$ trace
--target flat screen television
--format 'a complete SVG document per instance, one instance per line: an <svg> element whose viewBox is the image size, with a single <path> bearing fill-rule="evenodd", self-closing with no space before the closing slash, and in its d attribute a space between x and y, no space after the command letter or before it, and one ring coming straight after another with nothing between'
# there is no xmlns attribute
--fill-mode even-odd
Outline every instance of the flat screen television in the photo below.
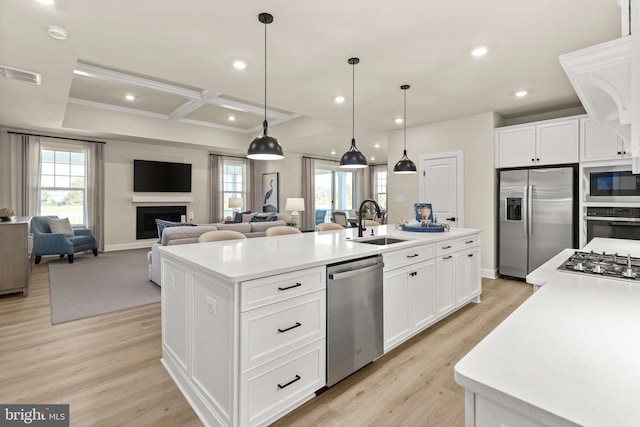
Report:
<svg viewBox="0 0 640 427"><path fill-rule="evenodd" d="M139 160L134 161L134 192L191 192L192 172L192 164Z"/></svg>

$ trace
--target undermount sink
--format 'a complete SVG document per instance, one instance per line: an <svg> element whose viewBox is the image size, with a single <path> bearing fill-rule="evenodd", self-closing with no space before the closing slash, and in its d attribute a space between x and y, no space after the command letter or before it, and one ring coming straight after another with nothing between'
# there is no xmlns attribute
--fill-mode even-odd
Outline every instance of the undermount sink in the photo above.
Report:
<svg viewBox="0 0 640 427"><path fill-rule="evenodd" d="M372 239L360 240L354 240L354 242L361 243L377 245L387 245L404 242L409 241L409 240L402 239L383 236L385 237L380 237Z"/></svg>

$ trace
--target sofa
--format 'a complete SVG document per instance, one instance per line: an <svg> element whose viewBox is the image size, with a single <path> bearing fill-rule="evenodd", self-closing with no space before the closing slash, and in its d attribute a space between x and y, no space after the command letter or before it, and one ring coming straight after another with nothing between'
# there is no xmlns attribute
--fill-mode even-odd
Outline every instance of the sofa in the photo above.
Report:
<svg viewBox="0 0 640 427"><path fill-rule="evenodd" d="M267 228L286 225L285 221L281 220L276 221L231 223L230 224L220 223L192 226L178 226L165 228L162 233L162 238L158 243L154 243L147 255L149 280L161 287L160 247L185 244L198 243L198 239L200 235L209 231L224 230L233 230L245 234L248 238L265 236Z"/></svg>

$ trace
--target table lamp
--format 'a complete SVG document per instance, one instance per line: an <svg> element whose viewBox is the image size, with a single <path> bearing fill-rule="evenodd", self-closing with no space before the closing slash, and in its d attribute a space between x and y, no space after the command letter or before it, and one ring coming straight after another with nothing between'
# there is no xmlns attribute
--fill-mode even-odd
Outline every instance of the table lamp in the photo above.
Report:
<svg viewBox="0 0 640 427"><path fill-rule="evenodd" d="M229 198L229 207L234 209L234 215L243 207L244 203L243 199L241 198ZM237 211L235 208L238 208Z"/></svg>
<svg viewBox="0 0 640 427"><path fill-rule="evenodd" d="M287 198L285 210L291 211L291 220L297 228L299 224L299 211L304 211L305 209L304 202L304 198Z"/></svg>

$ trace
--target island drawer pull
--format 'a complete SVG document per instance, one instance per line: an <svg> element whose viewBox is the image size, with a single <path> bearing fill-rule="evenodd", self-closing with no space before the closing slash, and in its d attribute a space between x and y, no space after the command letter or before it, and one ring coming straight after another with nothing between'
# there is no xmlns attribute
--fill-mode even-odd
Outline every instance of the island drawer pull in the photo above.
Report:
<svg viewBox="0 0 640 427"><path fill-rule="evenodd" d="M413 277L417 275L417 272L411 272L410 275L411 276Z"/></svg>
<svg viewBox="0 0 640 427"><path fill-rule="evenodd" d="M475 254L469 254L466 256L471 257L475 256L473 255Z"/></svg>
<svg viewBox="0 0 640 427"><path fill-rule="evenodd" d="M284 333L285 332L301 326L301 324L300 322L296 322L296 324L285 329L282 329L278 328L278 330L280 333Z"/></svg>
<svg viewBox="0 0 640 427"><path fill-rule="evenodd" d="M447 256L443 257L443 260L451 259L453 257L451 256Z"/></svg>
<svg viewBox="0 0 640 427"><path fill-rule="evenodd" d="M420 255L416 253L417 254L409 255L405 256L408 258L412 258L417 257Z"/></svg>
<svg viewBox="0 0 640 427"><path fill-rule="evenodd" d="M449 249L453 246L449 245L448 246L444 246L440 248L442 249Z"/></svg>
<svg viewBox="0 0 640 427"><path fill-rule="evenodd" d="M302 378L298 375L296 375L294 379L287 383L283 385L279 384L277 384L279 389L283 389L292 384L300 380Z"/></svg>
<svg viewBox="0 0 640 427"><path fill-rule="evenodd" d="M291 286L285 287L278 287L278 290L282 291L298 287L302 286L302 284L298 282L296 282L296 284Z"/></svg>
<svg viewBox="0 0 640 427"><path fill-rule="evenodd" d="M470 240L468 241L464 242L467 244L474 243L474 240Z"/></svg>

